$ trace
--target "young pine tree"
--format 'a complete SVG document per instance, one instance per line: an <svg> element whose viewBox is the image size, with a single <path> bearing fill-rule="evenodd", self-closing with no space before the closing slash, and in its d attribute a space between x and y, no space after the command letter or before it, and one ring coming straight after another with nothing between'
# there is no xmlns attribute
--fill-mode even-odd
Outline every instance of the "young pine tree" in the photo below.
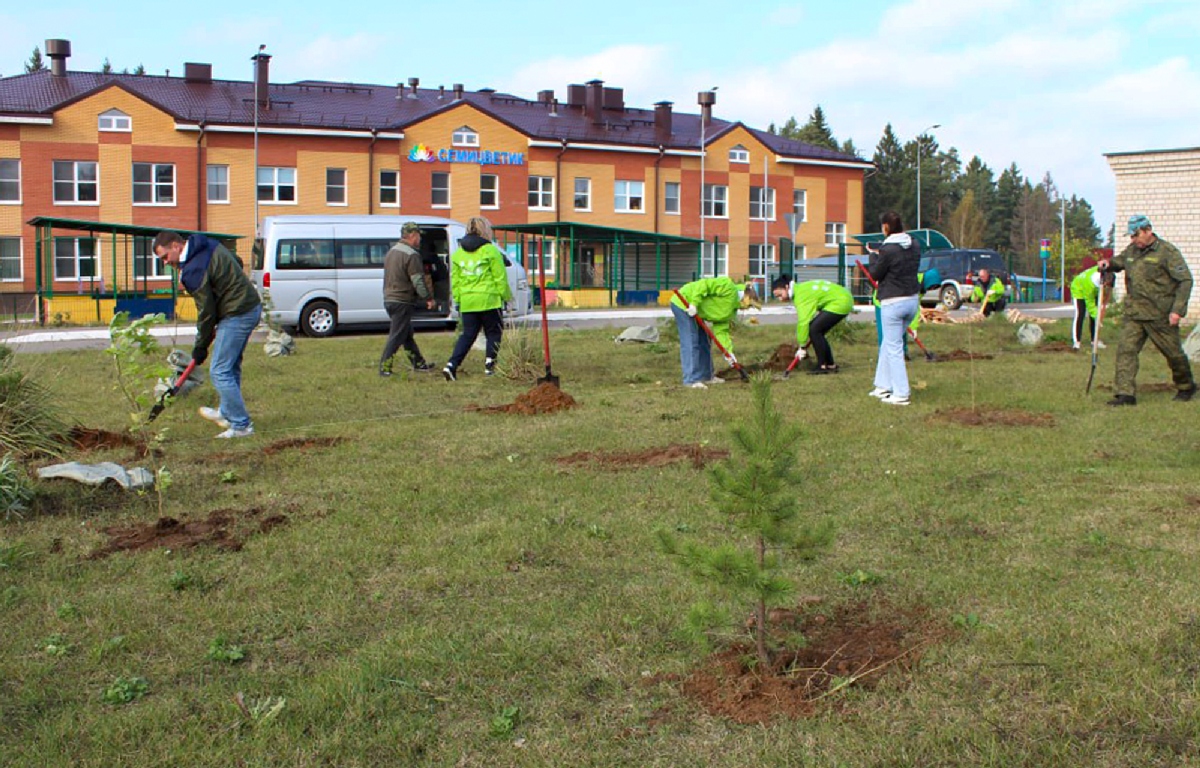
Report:
<svg viewBox="0 0 1200 768"><path fill-rule="evenodd" d="M753 633L758 661L766 669L772 659L768 645L768 607L782 604L793 593L793 586L783 574L779 551L787 548L801 558L810 558L833 541L833 527L830 519L817 520L818 510L808 506L809 519L797 521L800 474L796 468L800 429L788 423L772 405L770 374L757 374L752 383L753 410L747 422L734 428L734 455L727 464L714 467L710 476L713 501L748 538L742 542L728 541L712 546L695 543L681 543L668 533L659 531L662 548L702 581L710 583L725 595L754 601ZM689 616L693 624L711 621L712 611L698 605Z"/></svg>

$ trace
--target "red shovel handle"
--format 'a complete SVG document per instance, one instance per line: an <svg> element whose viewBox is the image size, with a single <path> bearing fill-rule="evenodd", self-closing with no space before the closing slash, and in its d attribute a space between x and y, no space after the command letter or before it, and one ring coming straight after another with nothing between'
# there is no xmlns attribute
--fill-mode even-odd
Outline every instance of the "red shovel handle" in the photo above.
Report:
<svg viewBox="0 0 1200 768"><path fill-rule="evenodd" d="M713 332L705 322L697 315L692 317L699 326L718 349L733 368L738 371L739 375L744 379L748 379L749 377L745 370L725 348L717 338ZM672 291L679 299L682 303L685 309L691 306L677 288Z"/></svg>

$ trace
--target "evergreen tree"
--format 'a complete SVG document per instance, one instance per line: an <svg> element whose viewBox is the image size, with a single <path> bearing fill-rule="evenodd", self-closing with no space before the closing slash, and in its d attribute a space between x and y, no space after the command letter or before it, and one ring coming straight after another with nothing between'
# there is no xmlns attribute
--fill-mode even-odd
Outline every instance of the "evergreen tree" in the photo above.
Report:
<svg viewBox="0 0 1200 768"><path fill-rule="evenodd" d="M1086 200L1072 195L1066 205L1066 227L1069 238L1073 238L1086 244L1090 248L1099 247L1101 240L1101 231L1095 221L1093 208Z"/></svg>
<svg viewBox="0 0 1200 768"><path fill-rule="evenodd" d="M1058 232L1058 213L1052 194L1057 194L1052 180L1048 175L1044 181L1035 187L1026 182L1022 191L1022 197L1013 218L1011 240L1017 271L1022 274L1040 274L1040 239L1051 238Z"/></svg>
<svg viewBox="0 0 1200 768"><path fill-rule="evenodd" d="M840 151L844 154L851 155L857 157L859 153L857 148L854 144L852 139L848 138L841 144Z"/></svg>
<svg viewBox="0 0 1200 768"><path fill-rule="evenodd" d="M48 69L44 61L39 47L35 46L29 60L25 65L25 73L34 73Z"/></svg>
<svg viewBox="0 0 1200 768"><path fill-rule="evenodd" d="M993 171L976 155L968 163L958 181L961 196L965 199L967 193L973 194L975 207L985 219L985 230L978 247L993 247L1000 239L995 207L997 193Z"/></svg>
<svg viewBox="0 0 1200 768"><path fill-rule="evenodd" d="M807 123L799 130L794 138L811 145L830 149L835 151L839 149L839 145L826 121L823 109L817 104Z"/></svg>
<svg viewBox="0 0 1200 768"><path fill-rule="evenodd" d="M945 228L945 233L956 246L962 248L982 248L987 227L986 218L975 202L975 193L973 189L968 189L955 209L948 219Z"/></svg>
<svg viewBox="0 0 1200 768"><path fill-rule="evenodd" d="M799 139L800 129L799 125L795 117L791 115L779 130L779 135L785 138L795 140Z"/></svg>
<svg viewBox="0 0 1200 768"><path fill-rule="evenodd" d="M113 68L108 58L106 57L103 62L100 72L103 74L110 74L113 72Z"/></svg>
<svg viewBox="0 0 1200 768"><path fill-rule="evenodd" d="M1012 163L1001 175L997 183L994 208L995 213L988 234L989 240L988 247L1004 253L1013 252L1012 231L1013 220L1021 203L1025 184L1024 178L1016 164Z"/></svg>
<svg viewBox="0 0 1200 768"><path fill-rule="evenodd" d="M133 74L137 76L141 76L146 74L145 68L143 64L139 63L135 69Z"/></svg>
<svg viewBox="0 0 1200 768"><path fill-rule="evenodd" d="M903 212L905 203L910 199L903 196L909 178L908 169L911 164L906 161L903 149L889 123L886 127L873 155L874 170L867 174L864 184L864 218L865 226L869 231L878 223L882 214L890 210Z"/></svg>

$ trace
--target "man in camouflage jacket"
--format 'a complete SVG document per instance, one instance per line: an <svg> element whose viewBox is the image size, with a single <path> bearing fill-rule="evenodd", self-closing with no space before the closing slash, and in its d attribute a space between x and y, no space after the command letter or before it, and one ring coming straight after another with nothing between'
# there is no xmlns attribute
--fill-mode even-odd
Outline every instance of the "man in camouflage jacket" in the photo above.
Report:
<svg viewBox="0 0 1200 768"><path fill-rule="evenodd" d="M1135 379L1138 369L1138 356L1148 338L1167 359L1176 389L1175 401L1189 401L1197 390L1188 359L1182 348L1179 324L1187 310L1193 279L1186 262L1177 248L1154 234L1150 220L1145 215L1136 215L1129 218L1127 229L1132 243L1110 261L1103 259L1098 262L1099 271L1125 271L1125 294L1117 354L1114 389L1115 395L1109 406L1136 405Z"/></svg>

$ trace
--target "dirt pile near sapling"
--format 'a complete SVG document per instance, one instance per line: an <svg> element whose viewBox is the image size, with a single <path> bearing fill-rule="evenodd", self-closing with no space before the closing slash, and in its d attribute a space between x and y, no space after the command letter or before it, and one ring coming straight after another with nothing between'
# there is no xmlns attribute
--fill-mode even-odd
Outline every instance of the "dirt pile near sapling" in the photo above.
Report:
<svg viewBox="0 0 1200 768"><path fill-rule="evenodd" d="M1037 347L1037 351L1048 353L1059 353L1076 351L1070 343L1062 341L1051 341L1046 343L1042 344Z"/></svg>
<svg viewBox="0 0 1200 768"><path fill-rule="evenodd" d="M798 345L793 343L784 343L779 345L767 361L764 366L767 370L781 372L785 372L794 358L798 350Z"/></svg>
<svg viewBox="0 0 1200 768"><path fill-rule="evenodd" d="M556 458L555 463L567 467L591 467L609 470L636 469L646 467L657 467L688 460L695 468L699 469L714 461L726 458L731 454L728 450L707 448L699 444L673 444L662 448L652 449L636 452L580 452Z"/></svg>
<svg viewBox="0 0 1200 768"><path fill-rule="evenodd" d="M971 353L961 349L957 349L947 353L938 353L932 362L957 362L975 360L992 360L994 356L990 354Z"/></svg>
<svg viewBox="0 0 1200 768"><path fill-rule="evenodd" d="M970 426L1019 426L1052 427L1056 425L1055 416L1045 413L1033 413L1017 409L993 409L975 410L967 408L955 408L951 409L939 409L928 417L931 421L955 423Z"/></svg>
<svg viewBox="0 0 1200 768"><path fill-rule="evenodd" d="M522 394L511 404L499 406L468 406L467 410L489 413L509 413L525 415L533 415L557 412L577 407L578 403L574 398L564 391L550 383L545 382Z"/></svg>
<svg viewBox="0 0 1200 768"><path fill-rule="evenodd" d="M152 523L107 527L102 532L109 537L108 543L93 552L90 559L100 559L117 552L137 552L161 549L178 550L208 544L225 551L239 551L247 538L255 534L265 534L288 522L287 516L282 514L263 515L263 509L254 508L243 511L228 509L214 511L202 520L183 521L170 517L162 517Z"/></svg>
<svg viewBox="0 0 1200 768"><path fill-rule="evenodd" d="M137 446L139 443L131 434L114 432L77 425L71 428L68 434L68 440L74 448L83 451Z"/></svg>

